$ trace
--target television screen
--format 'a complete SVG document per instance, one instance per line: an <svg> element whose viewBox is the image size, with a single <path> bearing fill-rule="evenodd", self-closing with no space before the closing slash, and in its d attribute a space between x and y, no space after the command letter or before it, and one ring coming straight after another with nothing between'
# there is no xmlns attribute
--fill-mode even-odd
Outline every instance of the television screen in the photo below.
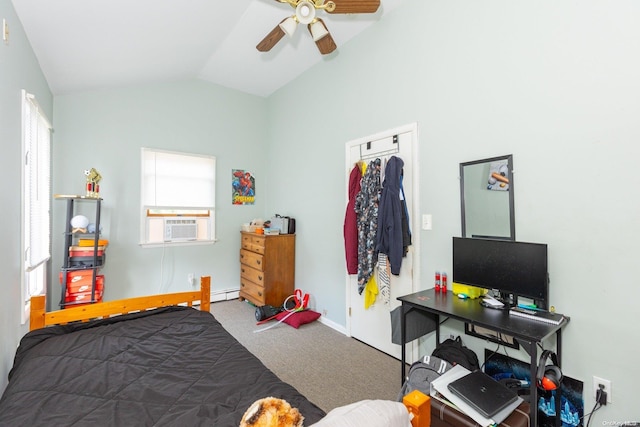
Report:
<svg viewBox="0 0 640 427"><path fill-rule="evenodd" d="M453 282L490 289L496 289L504 293L525 297L535 300L540 307L546 308L548 301L548 278L547 245L545 244L474 238L463 238L453 237Z"/></svg>

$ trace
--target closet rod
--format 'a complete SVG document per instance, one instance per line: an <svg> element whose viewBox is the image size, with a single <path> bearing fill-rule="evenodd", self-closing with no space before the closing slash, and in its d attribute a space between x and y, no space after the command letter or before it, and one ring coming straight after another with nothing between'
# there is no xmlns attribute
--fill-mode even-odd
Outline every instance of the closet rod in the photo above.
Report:
<svg viewBox="0 0 640 427"><path fill-rule="evenodd" d="M390 149L388 150L371 153L364 155L361 154L360 158L363 160L373 159L379 157L383 157L389 155L395 154L399 152L399 149L395 148L394 149Z"/></svg>

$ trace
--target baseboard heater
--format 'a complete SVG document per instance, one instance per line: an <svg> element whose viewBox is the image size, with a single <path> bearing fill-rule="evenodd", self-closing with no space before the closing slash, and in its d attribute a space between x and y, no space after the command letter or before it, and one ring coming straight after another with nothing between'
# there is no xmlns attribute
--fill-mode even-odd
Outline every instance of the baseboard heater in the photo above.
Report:
<svg viewBox="0 0 640 427"><path fill-rule="evenodd" d="M239 288L237 289L230 289L218 291L211 292L211 302L225 301L239 298Z"/></svg>

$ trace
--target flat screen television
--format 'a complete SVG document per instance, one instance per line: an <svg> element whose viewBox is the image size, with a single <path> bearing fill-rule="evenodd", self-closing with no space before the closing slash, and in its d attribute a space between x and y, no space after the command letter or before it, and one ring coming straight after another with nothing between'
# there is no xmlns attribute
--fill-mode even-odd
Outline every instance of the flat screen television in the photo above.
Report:
<svg viewBox="0 0 640 427"><path fill-rule="evenodd" d="M518 295L534 300L539 307L547 309L548 303L548 273L547 244L475 238L463 238L453 237L453 281L462 284L483 288L499 290L503 294L511 295L516 303Z"/></svg>

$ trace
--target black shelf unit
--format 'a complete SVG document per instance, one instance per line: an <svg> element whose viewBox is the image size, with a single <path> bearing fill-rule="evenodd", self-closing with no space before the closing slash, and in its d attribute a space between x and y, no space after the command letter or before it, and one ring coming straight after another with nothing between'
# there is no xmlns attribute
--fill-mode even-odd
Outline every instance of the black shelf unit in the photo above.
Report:
<svg viewBox="0 0 640 427"><path fill-rule="evenodd" d="M99 256L100 226L101 206L103 198L75 195L54 195L55 199L66 201L66 222L64 234L63 263L61 270L61 291L60 308L65 308L88 303L95 303L99 301L96 294L96 287L98 271L103 267L105 258L104 249L102 256ZM66 297L68 272L90 269L92 273L91 288L91 298L89 301L77 302L67 302ZM94 233L74 233L72 228L71 221L74 216L75 205L80 202L84 202L95 203L95 217L94 221L95 227ZM80 238L80 236L85 237L93 236L94 242L93 246L87 246L88 249L93 249L93 259L90 265L72 265L70 250L74 242L74 238Z"/></svg>

